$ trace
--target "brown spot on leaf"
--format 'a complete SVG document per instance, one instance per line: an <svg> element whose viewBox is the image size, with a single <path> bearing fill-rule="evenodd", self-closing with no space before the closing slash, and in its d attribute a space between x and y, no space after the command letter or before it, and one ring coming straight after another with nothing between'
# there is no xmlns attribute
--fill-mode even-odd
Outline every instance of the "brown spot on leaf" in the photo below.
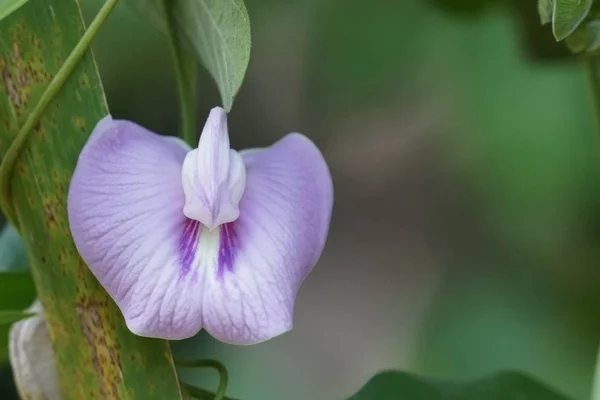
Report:
<svg viewBox="0 0 600 400"><path fill-rule="evenodd" d="M42 47L41 42L38 38L34 33L31 33L30 38L31 43L32 47L39 49Z"/></svg>
<svg viewBox="0 0 600 400"><path fill-rule="evenodd" d="M106 332L108 323L107 317L103 317L101 311L106 310L107 306L106 302L100 302L91 300L83 297L76 305L76 310L81 328L84 336L90 348L92 358L91 361L96 373L99 382L102 398L116 400L120 398L118 387L122 382L121 364L113 337Z"/></svg>
<svg viewBox="0 0 600 400"><path fill-rule="evenodd" d="M22 104L20 95L17 88L7 67L5 66L2 71L3 80L10 100L13 105L16 109L20 108Z"/></svg>
<svg viewBox="0 0 600 400"><path fill-rule="evenodd" d="M14 39L12 43L11 61L15 75L15 77L13 81L16 87L20 92L21 99L22 98L26 97L28 94L24 89L28 87L29 83L29 78L30 72L28 69L28 64L24 60L23 55L20 44L20 40Z"/></svg>
<svg viewBox="0 0 600 400"><path fill-rule="evenodd" d="M44 129L40 121L35 126L34 124L33 131L34 131L37 138L42 142L46 141L45 140L45 134Z"/></svg>
<svg viewBox="0 0 600 400"><path fill-rule="evenodd" d="M22 59L22 54L20 46L17 40L13 41L13 50L12 54L13 60L13 65L17 66L18 64Z"/></svg>
<svg viewBox="0 0 600 400"><path fill-rule="evenodd" d="M85 120L83 117L77 116L73 116L72 119L74 126L80 131L84 133L86 132L86 125Z"/></svg>
<svg viewBox="0 0 600 400"><path fill-rule="evenodd" d="M55 223L55 219L54 214L51 203L49 201L45 200L44 200L43 204L44 208L44 212L46 217L46 221L48 225L48 226L52 227Z"/></svg>
<svg viewBox="0 0 600 400"><path fill-rule="evenodd" d="M80 280L84 283L84 286L86 286L85 283L86 282L84 279L87 273L87 267L85 263L81 260L79 260L77 267L77 275Z"/></svg>

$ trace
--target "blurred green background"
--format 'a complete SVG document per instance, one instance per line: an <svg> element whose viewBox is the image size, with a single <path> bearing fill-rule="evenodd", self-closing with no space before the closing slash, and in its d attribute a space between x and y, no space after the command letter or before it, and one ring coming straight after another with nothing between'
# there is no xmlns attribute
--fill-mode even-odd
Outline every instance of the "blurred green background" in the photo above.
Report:
<svg viewBox="0 0 600 400"><path fill-rule="evenodd" d="M585 399L589 393L600 333L600 143L595 133L584 69L553 41L549 27L540 28L534 0L372 0L246 0L251 20L253 45L249 71L229 118L232 147L266 146L290 131L304 132L323 150L333 174L336 198L329 240L321 260L298 294L294 331L266 343L248 348L220 344L206 335L173 344L175 355L219 358L229 367L231 377L229 394L247 400L341 399L356 391L371 376L382 369L399 368L442 378L474 379L501 369L526 370L576 399ZM114 118L129 118L165 135L177 133L177 100L166 41L136 14L120 3L93 46ZM198 85L200 121L220 101L215 87L204 70ZM210 387L218 382L209 371L183 372L186 379ZM91 19L102 1L85 0L86 15Z"/></svg>

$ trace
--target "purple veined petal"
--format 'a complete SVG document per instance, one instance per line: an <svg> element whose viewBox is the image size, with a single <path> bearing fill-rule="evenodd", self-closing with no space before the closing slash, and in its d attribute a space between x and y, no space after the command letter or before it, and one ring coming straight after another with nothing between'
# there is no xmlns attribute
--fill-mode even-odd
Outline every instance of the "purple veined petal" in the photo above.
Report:
<svg viewBox="0 0 600 400"><path fill-rule="evenodd" d="M319 150L308 138L299 134L290 134L269 148L248 150L241 152L246 169L246 188L240 203L239 219L219 227L219 250L216 259L206 273L204 285L203 318L204 328L213 336L222 341L233 344L252 344L262 342L292 329L294 300L301 284L317 262L325 243L333 205L333 188L329 170Z"/></svg>
<svg viewBox="0 0 600 400"><path fill-rule="evenodd" d="M142 336L180 339L192 336L201 329L202 285L200 273L192 267L197 241L189 240L197 228L183 215L184 197L181 181L181 166L189 149L181 140L157 135L131 122L113 120L107 117L98 124L80 155L70 186L68 200L69 221L74 241L82 257L93 273L119 306L131 331ZM187 273L182 273L184 264L189 267Z"/></svg>

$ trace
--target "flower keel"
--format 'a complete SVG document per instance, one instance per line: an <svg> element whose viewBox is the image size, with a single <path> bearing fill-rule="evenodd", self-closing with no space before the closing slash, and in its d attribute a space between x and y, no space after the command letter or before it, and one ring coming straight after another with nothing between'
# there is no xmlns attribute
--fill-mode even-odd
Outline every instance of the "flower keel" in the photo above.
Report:
<svg viewBox="0 0 600 400"><path fill-rule="evenodd" d="M183 212L189 218L199 221L211 230L222 224L235 221L239 215L238 205L245 188L246 178L246 171L240 155L229 147L226 116L224 110L216 108L211 111L200 138L198 148L189 152L185 158L182 170L182 181L186 200Z"/></svg>

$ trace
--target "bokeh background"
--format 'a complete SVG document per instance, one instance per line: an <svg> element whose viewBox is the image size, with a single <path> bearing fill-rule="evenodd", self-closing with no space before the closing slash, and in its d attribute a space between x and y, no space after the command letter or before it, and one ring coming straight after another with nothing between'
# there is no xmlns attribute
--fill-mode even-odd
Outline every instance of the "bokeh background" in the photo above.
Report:
<svg viewBox="0 0 600 400"><path fill-rule="evenodd" d="M215 357L230 368L230 395L247 400L343 399L354 392L379 370L397 368L437 377L464 380L475 379L505 368L528 371L577 400L589 395L600 333L600 145L595 129L584 71L580 63L553 41L549 27L540 28L534 0L245 0L251 19L253 44L249 71L229 118L232 147L266 146L291 131L303 132L318 144L332 169L336 198L329 239L321 260L303 286L297 299L294 331L260 345L245 347L224 346L204 334L172 345L179 357ZM130 119L164 134L177 134L177 99L166 40L138 15L120 3L93 45L113 116ZM200 122L220 100L215 86L205 71L200 71L198 115ZM216 387L217 380L210 371L182 371L185 380ZM102 1L85 0L86 15L91 19Z"/></svg>

